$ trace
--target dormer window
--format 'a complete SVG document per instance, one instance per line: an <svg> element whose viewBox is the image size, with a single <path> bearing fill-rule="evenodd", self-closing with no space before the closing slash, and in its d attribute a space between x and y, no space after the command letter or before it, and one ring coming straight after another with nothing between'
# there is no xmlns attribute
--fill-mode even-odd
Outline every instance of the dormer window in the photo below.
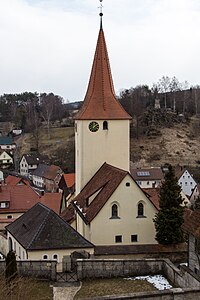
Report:
<svg viewBox="0 0 200 300"><path fill-rule="evenodd" d="M109 122L105 121L103 123L103 130L108 130L108 123Z"/></svg>
<svg viewBox="0 0 200 300"><path fill-rule="evenodd" d="M0 202L0 208L9 208L9 202L3 201L5 202Z"/></svg>

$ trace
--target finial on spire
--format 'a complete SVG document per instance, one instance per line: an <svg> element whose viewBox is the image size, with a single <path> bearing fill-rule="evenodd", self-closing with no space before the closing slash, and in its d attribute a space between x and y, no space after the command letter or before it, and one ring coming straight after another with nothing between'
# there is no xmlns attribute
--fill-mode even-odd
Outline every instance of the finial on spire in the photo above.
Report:
<svg viewBox="0 0 200 300"><path fill-rule="evenodd" d="M102 30L102 21L103 11L102 13L103 8L102 1L104 0L99 0L100 2L100 7L99 5L100 11L99 15L100 17L100 30Z"/></svg>

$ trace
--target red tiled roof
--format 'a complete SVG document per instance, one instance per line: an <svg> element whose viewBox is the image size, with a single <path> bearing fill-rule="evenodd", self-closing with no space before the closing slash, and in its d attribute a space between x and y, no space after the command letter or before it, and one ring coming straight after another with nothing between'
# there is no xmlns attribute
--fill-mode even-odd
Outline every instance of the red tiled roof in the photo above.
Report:
<svg viewBox="0 0 200 300"><path fill-rule="evenodd" d="M9 203L9 208L0 208L0 213L11 212L23 212L29 209L39 201L39 196L30 186L24 185L18 185L14 186L8 185L3 185L5 186L1 186L0 195L0 202L8 201Z"/></svg>
<svg viewBox="0 0 200 300"><path fill-rule="evenodd" d="M39 202L43 203L46 206L51 209L58 214L60 213L60 209L61 203L62 193L46 193L40 198Z"/></svg>
<svg viewBox="0 0 200 300"><path fill-rule="evenodd" d="M14 185L13 186L18 184L18 183L22 182L27 185L29 185L29 184L28 180L26 180L22 178L10 175L5 179L6 184L10 185Z"/></svg>
<svg viewBox="0 0 200 300"><path fill-rule="evenodd" d="M156 208L158 210L160 209L159 204L159 188L145 188L143 189L142 189L145 193L149 199Z"/></svg>
<svg viewBox="0 0 200 300"><path fill-rule="evenodd" d="M182 226L182 229L186 232L193 235L194 237L199 238L200 238L200 210L198 210L192 211L191 209L187 209L187 207L184 212L184 222Z"/></svg>
<svg viewBox="0 0 200 300"><path fill-rule="evenodd" d="M67 186L69 188L73 187L75 183L75 173L71 173L67 174L63 174L64 179Z"/></svg>
<svg viewBox="0 0 200 300"><path fill-rule="evenodd" d="M54 180L58 174L59 173L61 173L61 171L60 167L54 165L50 165L46 171L44 175L45 178L50 180Z"/></svg>
<svg viewBox="0 0 200 300"><path fill-rule="evenodd" d="M89 120L93 120L95 119L99 120L124 119L131 119L127 112L125 111L116 98L114 90L111 72L105 39L102 27L99 32L95 54L91 73L87 91L83 104L79 112L75 115L75 119Z"/></svg>
<svg viewBox="0 0 200 300"><path fill-rule="evenodd" d="M112 166L106 163L105 162L102 166L92 178L86 185L83 189L73 200L73 204L77 212L81 212L87 222L91 222L99 212L115 190L128 173L128 172ZM62 214L62 216L66 221L73 220L73 216L74 212L68 208ZM98 192L98 193L93 200L89 206L87 204L87 200L93 195Z"/></svg>

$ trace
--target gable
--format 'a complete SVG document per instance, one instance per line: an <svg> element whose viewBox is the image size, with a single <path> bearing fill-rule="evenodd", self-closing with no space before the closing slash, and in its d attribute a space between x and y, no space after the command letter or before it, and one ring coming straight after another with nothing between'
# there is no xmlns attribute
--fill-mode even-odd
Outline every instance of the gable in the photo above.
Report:
<svg viewBox="0 0 200 300"><path fill-rule="evenodd" d="M117 204L122 214L127 216L128 219L129 214L135 217L137 216L137 207L140 202L142 202L145 206L149 213L154 216L157 211L158 211L154 204L146 194L137 184L132 177L128 174L127 175L124 179L123 179L119 185L115 190L102 209L99 213L100 215L104 215L104 208L111 213L111 208L113 204Z"/></svg>
<svg viewBox="0 0 200 300"><path fill-rule="evenodd" d="M134 207L136 202L137 201L144 201L149 206L157 213L157 209L150 196L148 198L145 193L137 184L129 173L120 169L104 164L94 176L88 184L84 188L79 195L77 195L71 205L86 223L90 223L101 211L105 205L111 205L112 202L117 202L124 206L126 202L128 207L134 203ZM63 218L69 221L74 220L74 214L71 206L62 213Z"/></svg>
<svg viewBox="0 0 200 300"><path fill-rule="evenodd" d="M80 248L90 248L94 246L84 238L77 232L68 224L53 211L41 203L37 203L37 204L11 224L6 227L8 231L25 249L30 250L55 249Z"/></svg>
<svg viewBox="0 0 200 300"><path fill-rule="evenodd" d="M4 153L3 151L0 155L0 159L12 159L12 158L8 153L4 151Z"/></svg>

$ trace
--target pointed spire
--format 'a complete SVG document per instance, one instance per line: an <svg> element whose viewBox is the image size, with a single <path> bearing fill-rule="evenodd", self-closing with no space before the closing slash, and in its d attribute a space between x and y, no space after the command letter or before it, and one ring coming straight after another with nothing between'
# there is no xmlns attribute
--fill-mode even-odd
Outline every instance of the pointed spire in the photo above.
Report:
<svg viewBox="0 0 200 300"><path fill-rule="evenodd" d="M102 24L102 15L103 17L102 8L101 4L100 23L100 28L94 59L89 82L88 87L84 101L82 106L78 113L76 114L75 119L90 120L99 119L97 120L126 119L131 119L127 112L125 111L116 98L113 85L112 77L109 60L103 29Z"/></svg>

